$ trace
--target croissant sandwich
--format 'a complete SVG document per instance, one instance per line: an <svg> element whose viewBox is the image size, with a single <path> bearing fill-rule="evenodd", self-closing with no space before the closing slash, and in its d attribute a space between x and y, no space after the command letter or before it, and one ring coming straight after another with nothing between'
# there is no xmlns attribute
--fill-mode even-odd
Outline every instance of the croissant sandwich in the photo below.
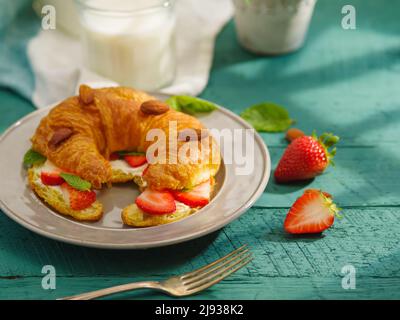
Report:
<svg viewBox="0 0 400 320"><path fill-rule="evenodd" d="M144 92L124 87L94 89L82 84L78 96L69 98L57 105L42 119L31 140L32 150L47 159L44 163L36 164L29 169L28 178L31 187L39 196L58 212L81 221L95 221L101 218L102 206L96 199L96 191L105 185L133 181L144 191L136 200L136 204L130 204L122 211L122 221L128 225L142 227L167 223L181 219L208 203L214 186L214 177L219 170L221 159L218 145L205 128L195 117L176 111L169 106Z"/></svg>

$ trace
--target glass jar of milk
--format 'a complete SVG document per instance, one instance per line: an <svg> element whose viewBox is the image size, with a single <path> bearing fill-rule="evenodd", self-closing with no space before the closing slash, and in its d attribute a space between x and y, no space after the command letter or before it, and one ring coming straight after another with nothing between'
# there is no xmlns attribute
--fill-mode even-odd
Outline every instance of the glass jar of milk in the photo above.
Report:
<svg viewBox="0 0 400 320"><path fill-rule="evenodd" d="M176 60L175 49L175 21L174 0L76 0L79 8L82 27L82 41L84 50L85 62L88 68L100 75L115 81L121 85L149 91L154 91L170 84L174 80Z"/></svg>

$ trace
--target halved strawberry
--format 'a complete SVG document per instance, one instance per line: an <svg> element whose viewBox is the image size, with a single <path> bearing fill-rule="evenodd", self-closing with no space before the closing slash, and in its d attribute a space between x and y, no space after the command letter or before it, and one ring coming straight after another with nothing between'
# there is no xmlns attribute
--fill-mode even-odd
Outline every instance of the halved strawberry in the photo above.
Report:
<svg viewBox="0 0 400 320"><path fill-rule="evenodd" d="M128 156L124 156L125 161L133 168L141 166L147 162L146 156L144 155L126 155Z"/></svg>
<svg viewBox="0 0 400 320"><path fill-rule="evenodd" d="M181 202L191 207L202 207L208 204L210 200L211 192L211 186L213 182L213 178L205 182L198 185L192 189L188 191L173 191L173 194L176 200Z"/></svg>
<svg viewBox="0 0 400 320"><path fill-rule="evenodd" d="M93 191L80 191L74 188L68 184L64 182L61 186L67 193L68 191L70 206L71 208L78 211L83 210L91 206L96 200L96 193Z"/></svg>
<svg viewBox="0 0 400 320"><path fill-rule="evenodd" d="M42 171L40 176L41 180L44 185L54 186L61 185L64 181L64 179L60 176L60 172L46 172Z"/></svg>
<svg viewBox="0 0 400 320"><path fill-rule="evenodd" d="M338 215L339 210L333 202L331 198L324 195L321 191L313 189L309 189L299 198L295 202L287 214L284 224L284 228L288 233L295 234L302 234L319 233L329 228L334 222L335 215Z"/></svg>
<svg viewBox="0 0 400 320"><path fill-rule="evenodd" d="M317 189L308 189L303 193L310 193L308 192L312 193L316 191L318 191L322 192L325 197L333 199L333 197L330 193Z"/></svg>
<svg viewBox="0 0 400 320"><path fill-rule="evenodd" d="M109 156L109 160L111 161L118 160L119 158L119 154L117 153L113 153Z"/></svg>
<svg viewBox="0 0 400 320"><path fill-rule="evenodd" d="M170 192L166 191L158 191L152 190L148 188L144 192L139 195L135 202L138 207L147 213L151 214L158 215L166 214L175 212L176 208L175 202L174 198Z"/></svg>

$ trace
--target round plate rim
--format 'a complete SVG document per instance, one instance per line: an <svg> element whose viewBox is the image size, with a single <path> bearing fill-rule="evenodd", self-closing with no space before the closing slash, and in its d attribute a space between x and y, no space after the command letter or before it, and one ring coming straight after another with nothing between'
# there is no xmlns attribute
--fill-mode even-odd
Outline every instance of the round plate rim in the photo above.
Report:
<svg viewBox="0 0 400 320"><path fill-rule="evenodd" d="M223 219L218 223L211 227L198 232L194 232L178 237L147 243L142 245L129 243L125 244L119 244L95 242L62 236L46 231L29 223L18 217L12 210L8 208L4 201L0 197L0 209L11 219L22 226L31 231L45 237L62 242L80 246L95 248L120 250L139 249L145 249L166 246L184 242L198 238L219 230L238 218L253 205L263 192L269 180L271 172L271 161L268 149L263 140L258 132L254 130L254 137L262 152L262 157L265 161L267 170L263 171L263 176L257 188L251 197L238 209L228 217ZM50 110L55 104L45 107L34 111L21 118L5 130L0 137L0 145L12 131L17 129L21 124L45 110ZM248 129L253 129L247 122L228 109L218 105L218 109L224 114L232 118L244 127Z"/></svg>

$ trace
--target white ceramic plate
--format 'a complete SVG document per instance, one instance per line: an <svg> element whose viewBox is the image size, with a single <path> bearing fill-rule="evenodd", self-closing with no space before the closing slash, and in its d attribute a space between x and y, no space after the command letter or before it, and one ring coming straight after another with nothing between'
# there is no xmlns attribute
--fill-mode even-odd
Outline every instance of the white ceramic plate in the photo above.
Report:
<svg viewBox="0 0 400 320"><path fill-rule="evenodd" d="M251 207L266 187L270 174L270 159L268 151L261 138L256 132L254 136L254 171L249 175L236 175L237 164L223 164L216 178L218 188L210 204L194 214L182 220L170 224L146 228L130 228L123 225L120 216L122 209L129 204L133 203L139 193L137 188L134 184L116 185L110 189L101 191L98 198L104 204L104 217L97 223L84 223L75 221L54 212L41 201L36 196L27 185L26 172L21 164L24 154L30 147L30 139L39 123L40 119L46 115L51 107L47 107L31 113L10 127L0 138L0 207L10 218L30 230L44 236L57 240L83 246L116 249L134 249L155 247L169 245L189 240L205 235L221 228L238 217ZM247 123L233 113L222 107L206 116L199 117L203 124L209 128L222 129L252 129Z"/></svg>

